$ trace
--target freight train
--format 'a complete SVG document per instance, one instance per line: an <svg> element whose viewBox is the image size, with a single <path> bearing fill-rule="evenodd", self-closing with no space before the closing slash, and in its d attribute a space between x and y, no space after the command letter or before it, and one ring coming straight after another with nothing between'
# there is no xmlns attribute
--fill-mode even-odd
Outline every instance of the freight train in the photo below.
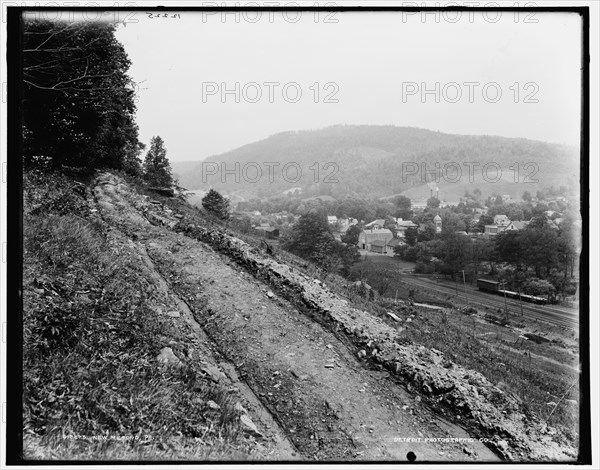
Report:
<svg viewBox="0 0 600 470"><path fill-rule="evenodd" d="M482 291L499 295L504 296L508 298L519 299L519 298L523 301L541 305L547 304L547 299L542 297L524 294L521 294L517 292L500 289L501 282L494 281L482 279L477 279L477 286L480 291Z"/></svg>

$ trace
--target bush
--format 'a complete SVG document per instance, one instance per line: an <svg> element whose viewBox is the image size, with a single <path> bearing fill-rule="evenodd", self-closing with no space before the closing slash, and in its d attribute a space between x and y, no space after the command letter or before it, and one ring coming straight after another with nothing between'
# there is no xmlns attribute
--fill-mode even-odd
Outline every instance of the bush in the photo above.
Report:
<svg viewBox="0 0 600 470"><path fill-rule="evenodd" d="M427 264L421 261L418 261L415 266L415 270L414 268L415 273L422 274L432 274L434 271L434 266L431 264Z"/></svg>

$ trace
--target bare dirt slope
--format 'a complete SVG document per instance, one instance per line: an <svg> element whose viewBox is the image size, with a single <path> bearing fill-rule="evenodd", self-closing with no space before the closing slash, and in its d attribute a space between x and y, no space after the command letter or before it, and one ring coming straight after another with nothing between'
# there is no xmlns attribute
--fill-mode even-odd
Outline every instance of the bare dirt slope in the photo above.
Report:
<svg viewBox="0 0 600 470"><path fill-rule="evenodd" d="M104 173L97 179L94 194L101 217L128 237L138 249L142 259L160 281L161 288L180 305L177 312L158 312L192 328L205 349L214 351L215 363L209 369L217 382L226 376L246 397L249 418L257 425L257 436L264 436L270 458L284 460L296 458L326 460L406 460L408 452L414 452L418 461L492 461L500 458L535 459L551 446L550 439L514 444L525 436L527 422L509 422L505 416L512 413L520 420L513 398L494 396L498 392L480 376L449 363L435 351L405 348L392 342L396 331L379 320L357 311L288 267L254 258L247 253L218 253L213 250L218 240L212 246L197 240L213 236L200 227L186 227L181 216L135 193L120 178ZM469 418L468 432L443 418L424 401L421 393L408 392L406 379L409 375L420 389L457 408L459 423L462 414ZM568 455L553 449L548 458L564 458ZM502 412L488 402L493 397L503 406ZM363 349L357 348L356 337L365 339ZM444 375L430 373L428 369L440 369ZM267 262L267 271L256 268ZM458 380L465 382L460 388L456 384Z"/></svg>

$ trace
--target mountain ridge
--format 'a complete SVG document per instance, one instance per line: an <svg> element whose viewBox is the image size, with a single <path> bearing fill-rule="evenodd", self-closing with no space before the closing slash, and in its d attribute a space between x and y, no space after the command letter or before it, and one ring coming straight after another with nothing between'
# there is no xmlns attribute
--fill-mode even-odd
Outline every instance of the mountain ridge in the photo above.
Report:
<svg viewBox="0 0 600 470"><path fill-rule="evenodd" d="M578 152L575 147L564 144L555 144L523 138L481 135L457 135L413 127L362 125L337 125L315 130L285 131L197 162L195 167L189 162L173 162L173 170L179 176L181 185L194 190L212 187L229 195L235 194L248 198L267 198L294 187L300 187L307 196L328 195L338 198L353 195L383 197L421 187L420 194L436 169L441 191L454 198L472 185L489 186L487 192L506 193L516 197L526 190L533 192L546 186L565 184L575 185L578 180ZM473 177L468 178L469 162L477 163ZM462 175L448 174L449 170L456 171L454 163L461 166ZM499 167L503 171L497 182L492 170ZM537 181L526 181L525 176L534 173L538 176ZM486 165L488 170L486 175L477 173ZM535 166L524 168L528 163Z"/></svg>

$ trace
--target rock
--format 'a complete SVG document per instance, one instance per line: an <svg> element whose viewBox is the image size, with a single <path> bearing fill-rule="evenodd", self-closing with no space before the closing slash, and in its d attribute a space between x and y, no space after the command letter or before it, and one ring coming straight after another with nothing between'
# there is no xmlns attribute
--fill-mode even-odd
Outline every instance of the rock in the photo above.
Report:
<svg viewBox="0 0 600 470"><path fill-rule="evenodd" d="M169 365L178 366L182 366L181 362L173 352L170 347L162 348L159 354L156 358L158 362Z"/></svg>
<svg viewBox="0 0 600 470"><path fill-rule="evenodd" d="M578 404L577 400L570 399L566 399L565 402L566 403L570 405L572 405L577 406Z"/></svg>
<svg viewBox="0 0 600 470"><path fill-rule="evenodd" d="M427 394L432 394L433 392L432 388L427 384L425 382L422 386L423 392Z"/></svg>
<svg viewBox="0 0 600 470"><path fill-rule="evenodd" d="M393 319L398 322L400 322L402 321L398 316L391 312L387 312L387 315L391 317Z"/></svg>
<svg viewBox="0 0 600 470"><path fill-rule="evenodd" d="M273 292L269 290L266 294L268 298L272 298L274 297L274 293Z"/></svg>
<svg viewBox="0 0 600 470"><path fill-rule="evenodd" d="M323 367L328 368L330 369L335 367L335 364L331 363L327 363L329 364L324 364L326 365Z"/></svg>
<svg viewBox="0 0 600 470"><path fill-rule="evenodd" d="M210 400L205 404L210 408L216 410L220 409L220 407L217 403L212 400Z"/></svg>
<svg viewBox="0 0 600 470"><path fill-rule="evenodd" d="M177 311L171 311L166 313L167 316L175 318L179 318L181 316L179 312Z"/></svg>
<svg viewBox="0 0 600 470"><path fill-rule="evenodd" d="M357 355L359 359L361 359L365 357L366 357L367 354L365 350L360 350Z"/></svg>
<svg viewBox="0 0 600 470"><path fill-rule="evenodd" d="M262 437L262 435L258 430L256 426L251 419L247 414L243 414L245 415L240 416L240 421L245 430L258 437Z"/></svg>
<svg viewBox="0 0 600 470"><path fill-rule="evenodd" d="M217 367L210 365L206 365L202 366L201 371L205 373L216 383L220 382L221 376L221 372Z"/></svg>
<svg viewBox="0 0 600 470"><path fill-rule="evenodd" d="M463 449L463 452L467 455L471 455L475 452L469 447L465 446Z"/></svg>
<svg viewBox="0 0 600 470"><path fill-rule="evenodd" d="M507 451L508 447L508 442L505 440L501 440L496 443L497 447L503 451Z"/></svg>
<svg viewBox="0 0 600 470"><path fill-rule="evenodd" d="M237 402L234 407L235 410L243 414L247 414L248 413L246 409L244 408L240 402Z"/></svg>

